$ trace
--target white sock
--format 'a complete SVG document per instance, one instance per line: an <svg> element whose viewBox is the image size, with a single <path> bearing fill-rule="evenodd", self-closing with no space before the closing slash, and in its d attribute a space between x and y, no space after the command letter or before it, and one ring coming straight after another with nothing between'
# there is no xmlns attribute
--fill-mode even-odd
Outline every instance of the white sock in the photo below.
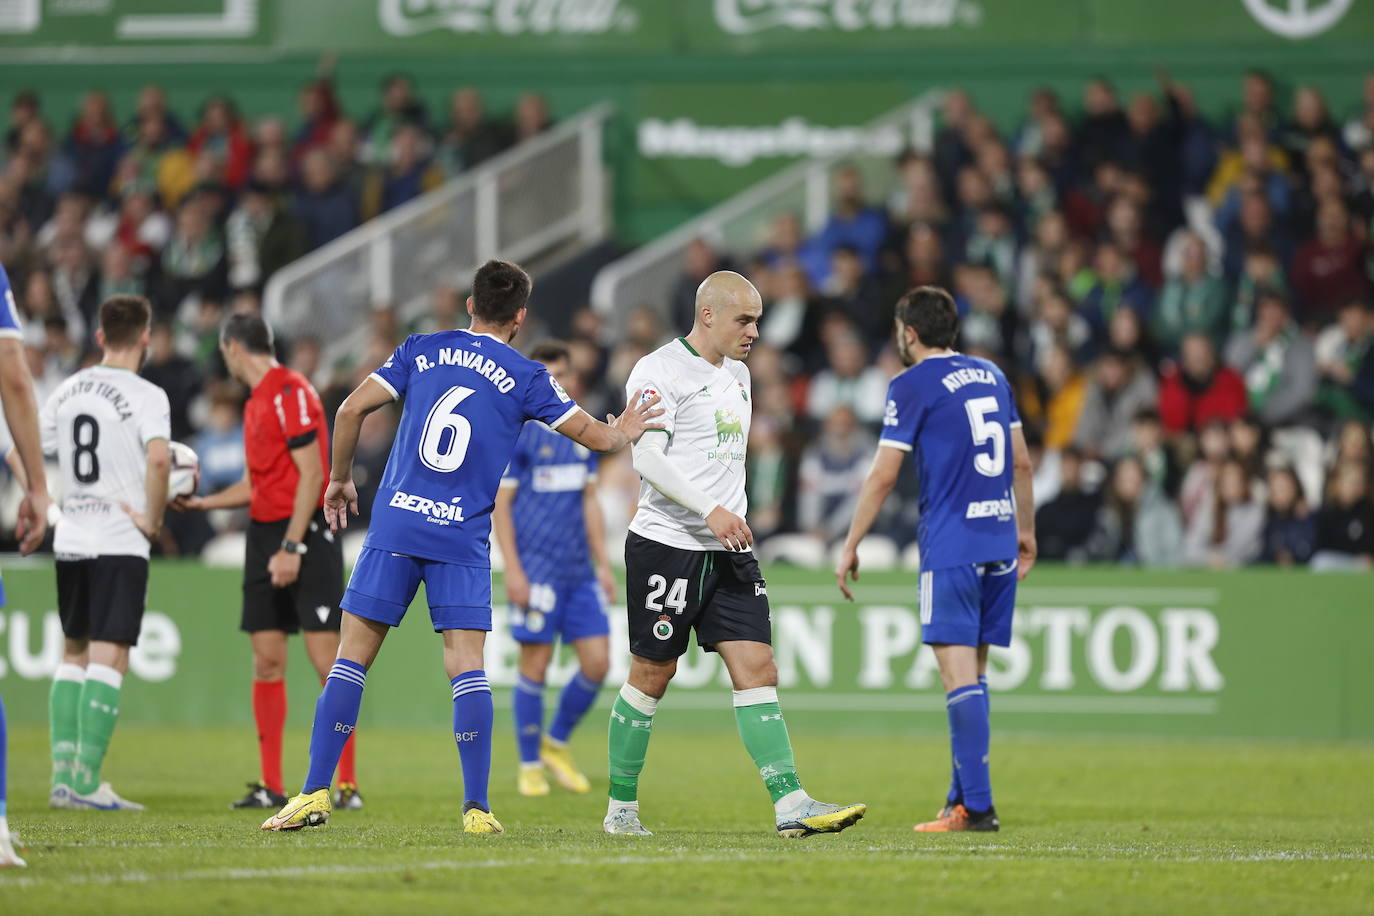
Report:
<svg viewBox="0 0 1374 916"><path fill-rule="evenodd" d="M608 799L608 808L607 815L608 817L620 810L629 809L637 812L639 808L639 801L622 801L614 799Z"/></svg>
<svg viewBox="0 0 1374 916"><path fill-rule="evenodd" d="M775 811L777 816L781 817L798 809L804 803L811 800L807 793L802 789L797 789L785 795L775 803Z"/></svg>
<svg viewBox="0 0 1374 916"><path fill-rule="evenodd" d="M0 815L0 837L8 837L8 832L7 817L4 815Z"/></svg>

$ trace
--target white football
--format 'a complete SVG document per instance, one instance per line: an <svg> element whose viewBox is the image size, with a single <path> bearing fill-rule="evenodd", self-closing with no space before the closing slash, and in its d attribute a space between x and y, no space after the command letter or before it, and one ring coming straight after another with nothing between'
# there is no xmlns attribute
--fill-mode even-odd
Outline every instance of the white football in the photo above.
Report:
<svg viewBox="0 0 1374 916"><path fill-rule="evenodd" d="M179 497L192 495L196 492L199 482L199 458L193 449L183 443L172 441L169 447L171 462L167 495L169 503Z"/></svg>

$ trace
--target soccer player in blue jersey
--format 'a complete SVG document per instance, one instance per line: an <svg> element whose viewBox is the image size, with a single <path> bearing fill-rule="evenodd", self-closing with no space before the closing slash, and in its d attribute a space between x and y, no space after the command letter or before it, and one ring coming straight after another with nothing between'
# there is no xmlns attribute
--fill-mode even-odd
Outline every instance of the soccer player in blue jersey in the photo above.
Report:
<svg viewBox="0 0 1374 916"><path fill-rule="evenodd" d="M289 830L326 823L331 811L329 787L343 744L355 729L367 672L390 628L399 624L423 581L434 629L442 634L444 665L451 682L454 738L458 748L464 784L463 825L467 834L503 833L488 804L493 714L492 694L483 666L484 637L491 627L490 518L499 484L525 420L538 420L594 452L614 452L636 441L660 413L655 398L632 398L625 412L603 424L581 411L541 364L523 357L509 345L525 321L531 279L518 266L493 259L477 270L466 307L473 320L469 328L408 337L387 362L353 391L337 411L330 482L325 494L325 513L332 529L346 527L348 511L358 512L351 466L365 415L397 399L405 405L374 505L370 526L344 597L340 649L317 704L310 746L310 766L302 791L263 824L263 830Z"/></svg>
<svg viewBox="0 0 1374 916"><path fill-rule="evenodd" d="M946 693L954 775L945 805L936 820L915 826L917 832L996 831L1000 827L993 803L989 771L989 707L986 676L988 647L1009 645L1017 581L1027 576L1036 557L1030 460L1014 399L1006 378L992 362L953 351L959 323L954 301L944 289L922 286L907 293L896 305L896 330L899 353L907 369L891 381L880 442L836 568L837 583L846 598L852 599L847 578L858 579L858 545L871 527L909 454L919 477L920 615L923 641L933 647Z"/></svg>
<svg viewBox="0 0 1374 916"><path fill-rule="evenodd" d="M596 495L597 455L535 420L525 423L496 498L492 527L505 559L504 579L509 606L512 637L520 644L519 674L512 701L520 767L517 787L523 796L544 796L550 792L545 766L563 787L580 795L590 791L590 783L574 762L567 744L571 733L594 702L609 665L609 622L604 604L615 597L616 584L607 555L602 514ZM580 670L564 685L553 721L544 734L544 684L556 637L575 648ZM579 393L565 344L550 340L533 347L529 357L541 363L564 389Z"/></svg>
<svg viewBox="0 0 1374 916"><path fill-rule="evenodd" d="M22 554L32 553L42 541L47 529L48 496L38 421L38 407L23 347L23 334L14 297L6 271L0 265L0 403L23 470L22 481L26 493L20 507L16 534ZM27 865L14 850L7 821L7 730L3 702L0 698L0 867ZM0 583L0 607L5 603L3 585Z"/></svg>

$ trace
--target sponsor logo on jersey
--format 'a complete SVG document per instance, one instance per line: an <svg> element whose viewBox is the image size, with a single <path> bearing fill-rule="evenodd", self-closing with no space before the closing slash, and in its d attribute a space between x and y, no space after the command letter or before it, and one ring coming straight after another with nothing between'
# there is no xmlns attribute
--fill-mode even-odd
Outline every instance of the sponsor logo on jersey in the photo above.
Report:
<svg viewBox="0 0 1374 916"><path fill-rule="evenodd" d="M766 582L759 581L754 583L755 597L763 596L767 596Z"/></svg>
<svg viewBox="0 0 1374 916"><path fill-rule="evenodd" d="M970 502L967 507L965 519L973 519L995 517L1001 520L1009 519L1013 512L1012 502L1009 498L982 500Z"/></svg>
<svg viewBox="0 0 1374 916"><path fill-rule="evenodd" d="M557 380L550 375L549 379L551 386L555 393L562 403L568 403L572 400Z"/></svg>
<svg viewBox="0 0 1374 916"><path fill-rule="evenodd" d="M886 405L882 422L885 427L889 426L894 427L899 424L897 406L894 399L888 399Z"/></svg>
<svg viewBox="0 0 1374 916"><path fill-rule="evenodd" d="M426 517L426 521L446 526L452 523L465 521L460 504L461 497L454 497L448 502L438 502L426 497L414 494L408 494L398 490L394 492L388 506L419 514Z"/></svg>
<svg viewBox="0 0 1374 916"><path fill-rule="evenodd" d="M730 409L726 408L716 410L714 416L718 439L717 446L729 442L743 442L744 438L741 421L738 414Z"/></svg>
<svg viewBox="0 0 1374 916"><path fill-rule="evenodd" d="M532 477L532 490L543 493L580 491L585 488L588 477L588 469L586 463L571 463L535 467Z"/></svg>
<svg viewBox="0 0 1374 916"><path fill-rule="evenodd" d="M655 388L650 387L642 390L640 397L640 403L646 402L660 395Z"/></svg>

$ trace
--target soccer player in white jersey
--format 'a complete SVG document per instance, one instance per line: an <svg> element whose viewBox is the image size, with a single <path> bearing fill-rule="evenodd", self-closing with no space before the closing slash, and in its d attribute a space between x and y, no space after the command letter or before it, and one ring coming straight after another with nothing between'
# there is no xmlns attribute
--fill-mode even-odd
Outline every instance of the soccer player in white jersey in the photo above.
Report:
<svg viewBox="0 0 1374 916"><path fill-rule="evenodd" d="M663 430L648 430L633 449L634 465L642 479L639 503L625 546L631 664L630 675L615 701L609 725L610 797L603 828L610 834L649 835L639 819L637 791L657 706L687 648L691 629L703 650L719 652L731 676L737 727L775 805L775 829L786 838L840 831L860 820L867 808L862 804L839 806L814 801L801 787L778 699L766 586L751 550L753 536L746 522L745 457L752 408L750 378L744 363L758 334L762 307L758 290L740 274L723 270L706 277L696 292L696 320L692 331L639 360L627 383L628 391L661 398Z"/></svg>
<svg viewBox="0 0 1374 916"><path fill-rule="evenodd" d="M53 778L49 804L54 807L141 811L142 806L119 797L100 774L119 712L121 684L140 632L147 590L149 546L160 530L167 500L170 426L167 393L138 375L149 346L151 307L143 297L117 295L100 305L97 341L104 350L101 363L76 373L54 391L42 408L40 422L43 450L58 459L63 479L63 513L54 537L58 602L65 639L63 659L55 675L50 702Z"/></svg>

